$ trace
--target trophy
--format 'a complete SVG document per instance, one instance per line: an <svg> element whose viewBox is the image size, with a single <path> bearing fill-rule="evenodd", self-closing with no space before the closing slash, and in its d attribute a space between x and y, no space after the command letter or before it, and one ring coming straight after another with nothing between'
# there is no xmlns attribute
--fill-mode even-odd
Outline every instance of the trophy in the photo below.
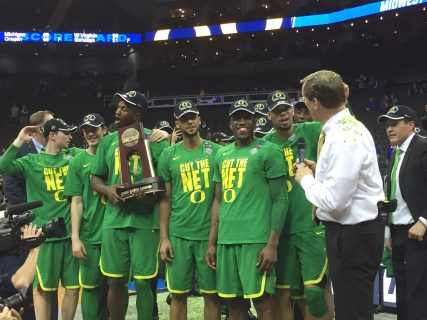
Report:
<svg viewBox="0 0 427 320"><path fill-rule="evenodd" d="M147 204L154 204L157 198L157 194L165 190L163 179L155 175L148 141L145 136L142 123L136 123L122 128L118 128L119 144L119 152L121 175L121 186L117 188L117 192L120 197L126 201L138 199ZM139 154L141 159L144 178L140 181L132 182L129 170L129 157L134 154Z"/></svg>

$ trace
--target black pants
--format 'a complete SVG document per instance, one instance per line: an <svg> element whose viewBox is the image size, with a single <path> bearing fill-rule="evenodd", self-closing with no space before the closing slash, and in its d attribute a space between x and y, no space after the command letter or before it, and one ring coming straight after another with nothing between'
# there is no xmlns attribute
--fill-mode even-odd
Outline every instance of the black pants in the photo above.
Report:
<svg viewBox="0 0 427 320"><path fill-rule="evenodd" d="M427 319L427 241L426 236L422 242L408 238L408 231L411 225L390 225L392 241L392 259L396 285L397 314L399 320L416 320Z"/></svg>
<svg viewBox="0 0 427 320"><path fill-rule="evenodd" d="M336 223L326 222L326 245L334 294L335 310L335 320L368 320L373 319L373 293L375 276L379 269L384 243L384 224L379 218L372 221L364 222L354 225L343 225Z"/></svg>

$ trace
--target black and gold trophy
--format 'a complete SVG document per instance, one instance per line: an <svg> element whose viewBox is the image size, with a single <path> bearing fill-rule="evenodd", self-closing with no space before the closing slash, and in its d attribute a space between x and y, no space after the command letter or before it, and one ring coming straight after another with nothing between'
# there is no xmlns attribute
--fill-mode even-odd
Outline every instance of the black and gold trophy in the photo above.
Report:
<svg viewBox="0 0 427 320"><path fill-rule="evenodd" d="M165 190L163 179L155 175L148 141L144 133L143 127L142 123L136 123L131 125L118 129L119 141L119 152L121 175L121 186L117 188L117 192L120 197L125 200L131 200L138 199L146 203L153 204L157 198L157 194ZM136 181L132 182L129 167L129 157L134 154L138 154L141 158L143 173L143 177L142 181Z"/></svg>

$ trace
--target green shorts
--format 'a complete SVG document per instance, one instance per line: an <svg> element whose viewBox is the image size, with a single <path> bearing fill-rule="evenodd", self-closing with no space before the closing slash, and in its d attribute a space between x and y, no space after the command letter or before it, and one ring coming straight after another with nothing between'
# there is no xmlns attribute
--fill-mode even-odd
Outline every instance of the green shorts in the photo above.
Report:
<svg viewBox="0 0 427 320"><path fill-rule="evenodd" d="M186 293L191 291L193 270L196 269L198 273L198 279L200 291L202 293L216 293L216 273L214 269L209 268L204 259L208 245L208 241L190 240L171 236L170 239L174 254L173 260L171 264L167 264L166 269L167 286L169 291L173 293Z"/></svg>
<svg viewBox="0 0 427 320"><path fill-rule="evenodd" d="M256 265L260 253L266 244L226 244L224 245L218 244L217 249L217 259L216 263L217 269L217 284L219 296L223 298L234 298L240 296L247 298L259 298L265 293L274 294L275 274L274 270L267 272L260 272Z"/></svg>
<svg viewBox="0 0 427 320"><path fill-rule="evenodd" d="M34 287L40 286L43 291L56 291L60 280L63 287L69 289L79 289L78 272L79 267L77 259L72 255L72 246L70 238L64 240L45 242L40 245L40 247L36 267L36 276L34 282Z"/></svg>
<svg viewBox="0 0 427 320"><path fill-rule="evenodd" d="M124 228L120 229L109 229L103 230L102 237L101 255L100 264L101 272L106 276L116 278L129 277L131 274L134 279L149 279L153 278L157 275L158 271L159 234L159 230L144 230L132 228Z"/></svg>
<svg viewBox="0 0 427 320"><path fill-rule="evenodd" d="M101 253L101 245L93 244L84 244L87 255L86 254L86 259L80 259L79 262L80 267L79 268L79 282L80 286L86 289L93 289L99 286L100 278L100 271L99 264Z"/></svg>
<svg viewBox="0 0 427 320"><path fill-rule="evenodd" d="M278 288L292 289L294 297L303 294L303 287L306 285L312 285L321 282L326 273L328 264L327 260L326 251L325 235L323 226L318 226L309 230L289 235L282 236L279 243L278 254L278 260L276 266L277 281L276 286Z"/></svg>

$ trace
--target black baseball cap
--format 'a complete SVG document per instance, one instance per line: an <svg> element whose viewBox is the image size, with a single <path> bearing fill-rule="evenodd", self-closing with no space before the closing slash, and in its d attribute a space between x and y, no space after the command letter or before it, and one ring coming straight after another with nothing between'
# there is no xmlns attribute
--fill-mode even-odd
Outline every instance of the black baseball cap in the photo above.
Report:
<svg viewBox="0 0 427 320"><path fill-rule="evenodd" d="M68 125L65 121L59 118L52 118L45 123L43 127L43 133L46 138L49 134L51 132L61 131L69 133L76 131L77 127L77 126Z"/></svg>
<svg viewBox="0 0 427 320"><path fill-rule="evenodd" d="M266 104L267 103L259 102L254 105L255 112L256 114L260 114L262 116L266 116L268 111Z"/></svg>
<svg viewBox="0 0 427 320"><path fill-rule="evenodd" d="M79 130L81 130L83 126L100 127L104 125L105 125L105 121L102 116L96 113L92 113L87 115L83 118L83 121L81 125L79 126Z"/></svg>
<svg viewBox="0 0 427 320"><path fill-rule="evenodd" d="M168 121L164 120L157 122L154 127L155 129L164 130L172 132L173 130L173 129Z"/></svg>
<svg viewBox="0 0 427 320"><path fill-rule="evenodd" d="M416 116L414 111L410 108L404 105L396 105L398 106L393 106L387 113L387 114L379 116L377 120L378 122L382 122L386 120L386 119L397 120L403 120L405 119L410 121L414 121L416 120Z"/></svg>
<svg viewBox="0 0 427 320"><path fill-rule="evenodd" d="M306 106L304 97L301 97L301 98L293 103L294 108L307 108L307 106Z"/></svg>
<svg viewBox="0 0 427 320"><path fill-rule="evenodd" d="M244 99L239 99L232 104L229 110L229 116L230 116L236 112L239 111L245 111L252 114L253 115L255 114L255 110L253 104Z"/></svg>
<svg viewBox="0 0 427 320"><path fill-rule="evenodd" d="M184 100L180 102L174 107L174 116L177 120L185 114L190 113L199 114L199 112L194 102L190 100Z"/></svg>
<svg viewBox="0 0 427 320"><path fill-rule="evenodd" d="M287 94L283 91L281 91L277 90L269 94L267 98L267 106L269 111L273 111L276 107L280 105L284 105L289 107L293 107L291 100Z"/></svg>
<svg viewBox="0 0 427 320"><path fill-rule="evenodd" d="M234 140L234 136L229 136L222 132L217 132L212 135L211 140L212 141L216 143L221 142L229 142Z"/></svg>
<svg viewBox="0 0 427 320"><path fill-rule="evenodd" d="M257 135L257 134L261 136L265 135L273 131L273 126L271 122L266 117L263 117L259 118L256 124L256 126L254 130L255 134Z"/></svg>
<svg viewBox="0 0 427 320"><path fill-rule="evenodd" d="M138 91L130 91L126 93L117 93L114 95L114 99L116 99L116 104L120 101L124 101L126 103L131 106L138 107L144 110L147 108L150 103L150 102L146 97L145 95ZM118 98L119 100L118 102L117 100Z"/></svg>

